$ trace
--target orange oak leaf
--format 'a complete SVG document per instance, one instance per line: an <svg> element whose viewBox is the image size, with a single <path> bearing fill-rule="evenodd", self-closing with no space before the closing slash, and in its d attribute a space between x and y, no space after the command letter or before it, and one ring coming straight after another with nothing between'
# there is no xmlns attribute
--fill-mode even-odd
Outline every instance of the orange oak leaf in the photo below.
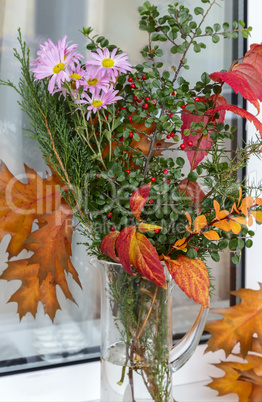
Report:
<svg viewBox="0 0 262 402"><path fill-rule="evenodd" d="M241 354L245 357L247 353L252 347L252 337L255 332L260 340L262 336L262 285L260 284L260 290L242 289L230 293L241 298L241 303L225 309L215 309L214 313L220 314L224 316L224 319L209 321L206 326L206 330L212 334L208 342L208 346L206 351L215 351L220 349L224 350L227 356L231 353L236 344L239 342L240 346Z"/></svg>
<svg viewBox="0 0 262 402"><path fill-rule="evenodd" d="M207 269L204 262L200 260L196 259L191 259L183 255L179 255L177 260L171 260L170 257L164 256L165 263L172 277L180 288L186 293L188 297L192 298L195 302L200 303L202 306L207 307L209 306L209 277Z"/></svg>
<svg viewBox="0 0 262 402"><path fill-rule="evenodd" d="M70 259L71 253L71 241L73 229L72 226L72 210L69 205L59 206L58 210L50 214L46 214L42 215L42 218L46 223L37 230L30 234L24 243L24 248L34 253L29 259L30 264L34 264L38 263L40 265L38 275L39 281L41 286L43 280L47 277L48 273L51 272L52 276L56 277L56 271L58 266L62 266L65 271L69 273L73 266Z"/></svg>
<svg viewBox="0 0 262 402"><path fill-rule="evenodd" d="M116 247L117 253L121 263L125 269L129 274L134 275L131 266L130 254L129 252L131 245L131 243L136 233L136 227L134 226L130 226L132 227L127 227L122 230L118 236L116 242Z"/></svg>
<svg viewBox="0 0 262 402"><path fill-rule="evenodd" d="M116 254L116 241L120 233L119 231L114 231L105 236L102 241L100 247L102 252L108 256L113 260L116 262L120 262L120 260L118 256Z"/></svg>
<svg viewBox="0 0 262 402"><path fill-rule="evenodd" d="M211 383L207 384L208 387L214 390L218 391L218 396L223 396L231 393L235 393L239 396L239 400L245 402L251 401L250 397L252 392L252 385L250 382L244 381L240 379L241 375L241 371L250 370L253 366L249 363L245 363L233 362L229 361L223 362L213 365L226 373L223 377L213 378Z"/></svg>
<svg viewBox="0 0 262 402"><path fill-rule="evenodd" d="M162 227L157 225L149 224L142 222L138 224L138 230L143 233L146 232L158 230L161 230L162 228Z"/></svg>
<svg viewBox="0 0 262 402"><path fill-rule="evenodd" d="M145 185L140 187L136 190L135 190L131 196L130 201L130 208L134 216L139 220L140 220L140 216L143 208L147 201L149 197L150 187L151 189L151 183L149 183Z"/></svg>
<svg viewBox="0 0 262 402"><path fill-rule="evenodd" d="M137 271L138 271L144 276L158 286L165 288L167 287L166 283L166 279L163 266L160 261L159 257L155 248L150 242L147 237L142 234L137 232L132 238L130 246L130 250L129 254L131 263Z"/></svg>
<svg viewBox="0 0 262 402"><path fill-rule="evenodd" d="M36 172L25 165L25 172L19 178L26 179L28 183L23 183L15 177L11 173L2 161L0 167L0 242L6 234L12 235L7 250L10 258L17 255L22 251L24 242L32 230L32 223L44 213L49 213L57 209L61 203L61 193L55 181L49 175L46 179L42 179Z"/></svg>
<svg viewBox="0 0 262 402"><path fill-rule="evenodd" d="M11 297L8 302L16 302L18 305L17 311L21 320L27 313L31 313L34 317L36 316L39 301L43 304L44 312L49 315L52 320L55 318L56 311L61 308L57 299L56 285L60 286L66 298L70 299L71 301L75 302L74 298L69 290L64 271L61 265L56 267L55 278L50 271L40 286L38 276L40 264L35 263L30 264L29 259L22 259L24 260L19 260L8 262L8 266L4 271L0 277L0 279L9 281L14 280L21 280L22 282L20 287ZM77 283L81 286L79 282Z"/></svg>

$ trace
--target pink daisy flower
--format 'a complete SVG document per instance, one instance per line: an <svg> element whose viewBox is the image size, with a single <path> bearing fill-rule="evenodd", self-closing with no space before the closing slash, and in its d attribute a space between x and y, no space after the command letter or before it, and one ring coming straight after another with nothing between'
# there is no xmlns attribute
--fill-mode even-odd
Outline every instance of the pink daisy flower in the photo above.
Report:
<svg viewBox="0 0 262 402"><path fill-rule="evenodd" d="M93 93L96 88L101 89L102 89L109 86L110 84L111 78L111 74L106 73L96 67L92 66L88 66L87 65L85 74L83 76L83 81L82 85L83 85L85 90L89 89L88 90Z"/></svg>
<svg viewBox="0 0 262 402"><path fill-rule="evenodd" d="M117 48L116 48L110 53L106 47L103 51L98 48L96 53L88 52L92 59L86 60L86 65L92 65L96 66L103 71L110 72L114 80L120 72L126 73L128 71L132 71L132 65L128 62L126 53L122 53L117 55L116 56Z"/></svg>
<svg viewBox="0 0 262 402"><path fill-rule="evenodd" d="M90 97L87 93L83 93L82 96L84 99L80 100L81 104L86 104L88 105L87 109L88 111L87 116L87 120L89 120L91 113L91 112L95 113L102 108L106 109L108 105L109 105L123 98L120 96L116 96L118 92L117 90L114 90L112 84L107 90L103 89L101 90L97 88L94 91Z"/></svg>
<svg viewBox="0 0 262 402"><path fill-rule="evenodd" d="M33 66L32 71L36 80L40 80L46 78L50 78L48 88L49 92L53 94L56 85L60 90L62 84L66 81L70 81L70 72L68 68L74 66L74 63L79 63L80 56L82 57L79 53L75 51L78 45L74 45L68 46L70 44L66 42L66 36L61 40L63 41L59 40L57 46L49 39L45 44L45 46L40 47L40 51L38 53L38 59L32 61L31 64Z"/></svg>

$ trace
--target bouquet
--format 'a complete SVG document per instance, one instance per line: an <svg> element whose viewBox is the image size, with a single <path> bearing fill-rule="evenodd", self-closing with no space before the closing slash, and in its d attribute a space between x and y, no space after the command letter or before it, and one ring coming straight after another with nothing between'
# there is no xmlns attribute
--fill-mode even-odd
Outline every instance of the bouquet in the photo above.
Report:
<svg viewBox="0 0 262 402"><path fill-rule="evenodd" d="M21 107L28 117L31 127L28 135L36 141L52 174L43 179L36 175L31 179L32 170L26 166L29 181L27 185L16 181L12 188L12 200L16 199L16 209L5 196L0 213L0 240L7 233L12 234L8 249L10 259L24 249L34 252L31 257L9 262L0 279L22 279L22 286L12 297L11 301L17 301L20 318L29 311L35 316L39 300L43 303L45 311L53 319L59 306L55 288L59 285L67 298L74 299L67 285L65 273L70 273L79 284L78 275L71 262L72 215L78 218L77 228L86 238L87 254L108 262L109 266L122 264L123 271L111 275L107 290L121 313L116 321L126 353L133 362L125 361L122 376L129 365L129 386L133 392L130 372L139 370L141 361L148 359L145 353L146 340L154 338L162 326L159 315L162 293L173 281L192 299L207 309L209 302L210 284L207 256L219 262L221 252L230 249L233 263L239 263L243 246L251 247L254 233L249 228L254 221L262 223L262 200L259 188L253 189L250 183L238 182L237 172L246 166L251 155L260 156L262 141L262 124L254 115L235 105L229 104L223 94L223 86L228 85L258 109L262 97L261 44L254 44L242 58L233 62L229 70L202 74L193 86L182 75L191 66L187 56L190 48L200 54L206 47L201 37L209 37L214 46L222 38L236 38L240 32L246 39L252 30L241 21L234 23L232 29L228 23L206 26L205 20L216 1L201 0L204 8L197 6L192 11L177 2L169 6L166 15L160 15L158 9L147 1L140 8L140 29L148 33L148 43L141 51L144 61L136 66L131 66L127 54L103 37L92 34L92 28L83 28L83 34L87 39L88 59L78 52L77 45L67 42L66 36L55 45L50 39L42 45L33 61L19 31L20 53L15 49L15 56L21 64L22 76L17 86L8 80L0 82L15 89L21 96ZM225 121L227 110L252 122L258 131L257 141L238 146L231 159L227 143L235 138L235 127L230 127ZM163 401L169 389L169 379L161 391L161 370L159 364L154 373L145 368L142 377L153 399ZM0 171L2 197L12 176L3 162ZM167 353L155 340L149 354L156 359ZM168 67L164 65L164 55L167 51L174 55L178 62ZM48 200L44 208L39 208L39 196L34 191L41 180L42 199ZM150 313L154 318L154 328L146 326ZM32 223L36 220L39 228L32 233ZM36 206L33 213L27 213L32 204Z"/></svg>

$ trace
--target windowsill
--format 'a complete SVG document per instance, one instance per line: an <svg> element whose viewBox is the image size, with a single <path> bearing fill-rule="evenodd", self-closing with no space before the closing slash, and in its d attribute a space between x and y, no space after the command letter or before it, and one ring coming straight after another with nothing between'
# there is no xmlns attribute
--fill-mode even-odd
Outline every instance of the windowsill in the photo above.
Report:
<svg viewBox="0 0 262 402"><path fill-rule="evenodd" d="M99 401L99 390L100 368L99 362L91 362L93 363L79 364L68 366L7 376L0 378L0 402L89 402ZM203 354L206 345L200 345L197 349L195 353L186 365L174 374L174 383L176 384L174 396L180 402L192 402L197 401L201 402L223 401L238 401L236 395L232 394L222 397L217 397L217 392L204 385L210 383L210 376L219 377L223 373L209 363L218 363L223 356L221 352Z"/></svg>

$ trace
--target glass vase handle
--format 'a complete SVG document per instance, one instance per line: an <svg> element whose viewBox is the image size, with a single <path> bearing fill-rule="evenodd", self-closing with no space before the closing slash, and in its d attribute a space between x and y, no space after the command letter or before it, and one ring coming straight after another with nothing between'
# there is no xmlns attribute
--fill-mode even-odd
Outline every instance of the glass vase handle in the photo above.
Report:
<svg viewBox="0 0 262 402"><path fill-rule="evenodd" d="M199 313L192 327L191 328L178 343L173 346L170 352L169 357L169 362L171 367L174 372L181 368L190 358L193 354L195 350L198 345L205 326L209 310L209 308L205 308L201 306Z"/></svg>

